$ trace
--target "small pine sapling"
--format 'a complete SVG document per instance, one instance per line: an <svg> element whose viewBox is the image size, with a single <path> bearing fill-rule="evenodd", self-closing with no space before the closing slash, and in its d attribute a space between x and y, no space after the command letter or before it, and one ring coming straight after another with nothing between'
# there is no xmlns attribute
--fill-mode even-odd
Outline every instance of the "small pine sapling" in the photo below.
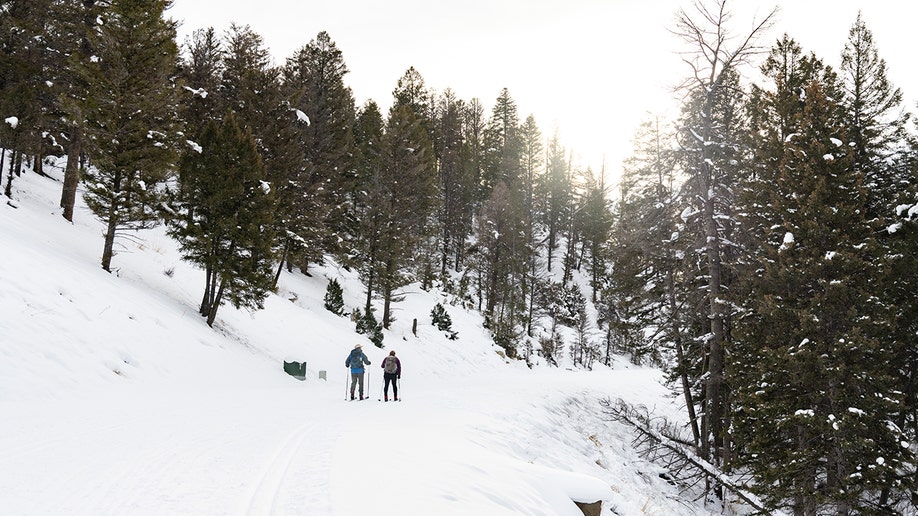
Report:
<svg viewBox="0 0 918 516"><path fill-rule="evenodd" d="M452 322L450 317L441 303L437 303L431 312L431 318L432 324L436 326L439 330L444 332L450 340L457 340L458 336L458 333L452 330L451 327Z"/></svg>
<svg viewBox="0 0 918 516"><path fill-rule="evenodd" d="M379 348L383 348L383 327L381 323L378 323L372 309L363 314L359 308L352 311L351 318L356 324L356 329L357 333L367 335L370 340Z"/></svg>
<svg viewBox="0 0 918 516"><path fill-rule="evenodd" d="M328 284L324 298L324 305L327 310L335 314L340 316L344 314L344 309L343 292L342 288L336 279L332 279Z"/></svg>

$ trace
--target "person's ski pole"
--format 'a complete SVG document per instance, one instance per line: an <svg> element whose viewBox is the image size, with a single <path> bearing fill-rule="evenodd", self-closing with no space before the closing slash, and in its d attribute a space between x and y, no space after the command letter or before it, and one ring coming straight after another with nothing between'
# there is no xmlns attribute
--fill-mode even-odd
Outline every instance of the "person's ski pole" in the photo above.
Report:
<svg viewBox="0 0 918 516"><path fill-rule="evenodd" d="M348 399L348 388L349 376L347 373L345 376L345 401L349 400Z"/></svg>

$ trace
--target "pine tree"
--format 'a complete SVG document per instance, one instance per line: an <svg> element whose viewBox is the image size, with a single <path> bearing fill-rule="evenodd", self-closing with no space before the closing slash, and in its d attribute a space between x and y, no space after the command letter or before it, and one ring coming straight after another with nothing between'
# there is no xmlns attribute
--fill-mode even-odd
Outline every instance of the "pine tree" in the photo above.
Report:
<svg viewBox="0 0 918 516"><path fill-rule="evenodd" d="M516 344L519 338L524 317L528 312L525 299L518 295L524 277L528 271L528 259L524 225L522 217L523 199L521 192L514 191L503 180L495 186L488 202L484 205L476 223L478 256L476 267L478 274L479 290L485 301L484 311L487 324L497 344L504 348L512 359L517 356Z"/></svg>
<svg viewBox="0 0 918 516"><path fill-rule="evenodd" d="M427 236L426 228L437 207L437 178L432 148L423 123L410 106L395 104L390 113L383 139L383 153L381 175L374 183L379 192L372 196L379 229L379 262L382 268L378 280L379 290L383 297L384 307L382 318L383 327L388 328L391 322L391 304L395 297L395 290L407 283L406 266L410 265L417 244Z"/></svg>
<svg viewBox="0 0 918 516"><path fill-rule="evenodd" d="M463 192L461 196L463 200L460 202L462 213L460 217L463 230L468 236L473 232L472 224L475 217L479 212L486 198L482 196L481 182L484 174L485 150L484 133L485 127L484 108L479 99L474 98L464 106L462 113L462 128L463 134L462 161ZM456 270L460 269L465 261L467 249L465 245L456 245Z"/></svg>
<svg viewBox="0 0 918 516"><path fill-rule="evenodd" d="M4 169L7 153L9 149L9 166L4 195L11 198L13 179L21 173L26 156L35 156L35 172L41 172L41 158L48 146L42 134L48 127L47 114L51 106L49 88L42 79L52 53L48 47L50 42L48 35L52 21L49 15L50 0L19 1L7 1L0 13L0 63L0 110L3 114L3 120L13 119L0 125L0 173Z"/></svg>
<svg viewBox="0 0 918 516"><path fill-rule="evenodd" d="M353 132L355 141L355 149L357 153L356 168L357 179L353 194L355 210L356 238L353 251L346 263L357 267L367 291L364 311L369 312L372 308L371 302L378 285L378 279L380 275L380 251L381 237L384 226L383 211L379 203L385 197L383 134L384 136L384 121L376 102L368 101L358 112Z"/></svg>
<svg viewBox="0 0 918 516"><path fill-rule="evenodd" d="M195 30L186 40L183 50L183 65L181 70L182 86L181 96L182 117L184 122L186 135L192 142L205 128L210 120L219 119L226 110L221 103L221 85L224 73L224 48L213 28Z"/></svg>
<svg viewBox="0 0 918 516"><path fill-rule="evenodd" d="M205 287L200 312L212 327L218 309L226 299L235 307L260 308L271 288L274 235L273 224L274 202L252 133L240 129L233 114L228 113L219 127L213 120L199 138L200 152L188 153L182 161L180 171L181 194L178 216L173 219L170 233L178 239L184 258L205 269Z"/></svg>
<svg viewBox="0 0 918 516"><path fill-rule="evenodd" d="M395 88L392 93L394 100L394 105L401 106L408 106L419 119L432 144L438 140L433 122L435 109L434 100L434 94L428 89L421 73L412 66L399 79ZM434 150L439 150L435 145Z"/></svg>
<svg viewBox="0 0 918 516"><path fill-rule="evenodd" d="M905 127L909 118L902 105L903 99L901 91L893 86L887 77L885 61L880 58L871 33L859 12L857 19L849 32L848 40L842 53L841 74L844 86L844 96L849 137L854 149L855 166L865 171L865 179L869 194L869 218L888 218L897 201L900 185L897 165L901 166Z"/></svg>
<svg viewBox="0 0 918 516"><path fill-rule="evenodd" d="M168 2L164 0L122 0L114 2L103 18L104 23L100 29L97 58L90 69L94 102L87 113L86 136L94 157L94 166L87 171L86 205L107 225L101 265L106 271L110 270L116 234L125 229L148 227L159 222L159 206L163 199L162 184L171 172L175 159L174 141L176 133L177 107L172 78L176 68L178 51L175 42L175 23L162 18Z"/></svg>
<svg viewBox="0 0 918 516"><path fill-rule="evenodd" d="M466 106L457 99L451 90L446 90L440 97L437 107L436 133L438 136L436 153L439 160L440 191L442 199L441 210L439 217L441 255L440 260L440 276L445 279L448 267L458 268L465 241L471 230L471 216L468 210L474 186L471 182L468 167L465 162L467 154L463 152L466 146L463 123L463 112Z"/></svg>
<svg viewBox="0 0 918 516"><path fill-rule="evenodd" d="M498 183L502 182L514 188L518 187L518 181L522 173L522 141L520 137L520 126L518 113L515 101L511 97L508 89L504 88L497 98L483 136L486 151L483 172L482 185L484 197L488 196Z"/></svg>
<svg viewBox="0 0 918 516"><path fill-rule="evenodd" d="M889 373L897 378L898 388L905 396L904 405L895 421L900 428L908 429L911 439L918 435L916 383L918 376L918 357L913 342L918 326L914 323L918 307L914 294L916 288L915 275L907 271L915 270L913 244L908 237L909 230L897 235L884 231L897 216L896 208L912 201L912 194L918 181L912 157L908 156L910 139L905 128L910 116L904 111L902 92L888 80L885 60L881 59L872 34L860 14L851 28L842 55L841 74L844 90L847 130L854 153L854 167L865 172L868 221L880 237L878 241L882 258L874 261L873 266L879 270L878 296L891 308L878 336L894 349L895 359L890 362ZM880 496L880 504L889 504L898 490L891 487Z"/></svg>
<svg viewBox="0 0 918 516"><path fill-rule="evenodd" d="M521 179L521 189L525 191L524 208L524 219L526 231L526 242L529 265L527 273L522 278L522 297L528 300L528 310L525 318L526 334L531 337L534 315L534 309L538 278L538 243L536 239L536 226L537 222L536 207L536 187L544 170L544 152L541 133L533 115L529 115L520 129L520 136L522 148L521 157L522 174Z"/></svg>
<svg viewBox="0 0 918 516"><path fill-rule="evenodd" d="M318 233L313 216L318 202L314 192L301 188L306 182L306 156L302 141L310 123L309 119L294 109L281 81L281 70L272 66L269 50L264 46L263 38L248 27L232 25L227 35L223 78L220 90L220 101L234 112L243 130L249 129L255 138L275 200L275 233L279 235L277 254L280 258L271 287L275 287L285 264L291 269L294 261L307 254L314 258L320 255L318 250L308 248L307 243L316 240Z"/></svg>
<svg viewBox="0 0 918 516"><path fill-rule="evenodd" d="M49 80L55 100L54 105L55 117L54 132L60 136L56 140L64 146L67 158L61 197L62 216L69 221L73 221L73 213L81 172L81 160L85 154L89 154L83 133L87 118L94 104L92 71L99 69L94 62L100 51L98 39L99 29L97 25L102 15L112 9L112 3L99 0L62 0L52 2L51 17L55 22L51 35L54 60L49 61Z"/></svg>
<svg viewBox="0 0 918 516"><path fill-rule="evenodd" d="M352 191L355 176L353 128L356 110L351 90L345 84L343 79L348 72L342 53L324 30L288 59L283 70L283 78L288 97L295 100L292 107L301 111L311 123L303 132L301 144L305 154L306 163L304 179L300 187L310 208L300 212L310 216L309 226L313 229L311 235L304 235L306 251L302 255L301 267L305 272L308 261L319 261L324 252L348 252L341 248L343 242L351 241L354 237L346 235L355 207L347 195Z"/></svg>
<svg viewBox="0 0 918 516"><path fill-rule="evenodd" d="M551 272L554 255L562 228L567 225L570 215L569 210L572 187L569 178L569 164L566 159L565 152L556 133L549 142L547 153L547 162L545 174L537 186L537 206L536 210L539 215L541 225L547 233L546 238L547 270Z"/></svg>
<svg viewBox="0 0 918 516"><path fill-rule="evenodd" d="M339 316L344 313L343 291L337 279L332 279L327 286L324 298L324 305L327 310Z"/></svg>
<svg viewBox="0 0 918 516"><path fill-rule="evenodd" d="M792 508L796 514L813 514L830 509L834 514L869 513L884 486L902 486L900 472L909 470L913 453L900 445L904 437L893 423L897 402L888 370L889 348L878 338L875 326L885 319L883 303L873 294L872 263L877 244L865 219L866 200L862 172L853 166L853 151L847 146L843 110L833 99L833 83L812 82L804 91L802 110L796 114L795 133L787 137L769 189L769 203L758 215L772 222L759 251L760 278L736 332L745 356L735 383L738 388L736 431L742 462L755 473L762 493L777 507ZM760 430L767 423L769 432Z"/></svg>

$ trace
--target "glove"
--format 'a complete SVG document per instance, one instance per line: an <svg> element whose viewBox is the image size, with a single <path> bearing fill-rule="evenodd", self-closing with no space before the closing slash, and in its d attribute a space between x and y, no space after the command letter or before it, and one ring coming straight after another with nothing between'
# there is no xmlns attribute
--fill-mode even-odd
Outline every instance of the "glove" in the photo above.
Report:
<svg viewBox="0 0 918 516"><path fill-rule="evenodd" d="M397 375L397 379L400 379L400 375L401 374Z"/></svg>

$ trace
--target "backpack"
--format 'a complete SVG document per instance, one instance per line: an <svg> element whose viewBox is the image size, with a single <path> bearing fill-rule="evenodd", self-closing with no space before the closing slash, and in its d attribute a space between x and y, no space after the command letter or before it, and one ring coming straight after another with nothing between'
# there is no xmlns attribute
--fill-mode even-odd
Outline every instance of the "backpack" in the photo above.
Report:
<svg viewBox="0 0 918 516"><path fill-rule="evenodd" d="M385 363L384 372L388 374L393 374L397 373L398 369L397 359L393 356L389 356L385 358Z"/></svg>
<svg viewBox="0 0 918 516"><path fill-rule="evenodd" d="M348 365L353 369L359 369L363 368L364 364L363 355L362 351L354 350L351 354L348 360Z"/></svg>

